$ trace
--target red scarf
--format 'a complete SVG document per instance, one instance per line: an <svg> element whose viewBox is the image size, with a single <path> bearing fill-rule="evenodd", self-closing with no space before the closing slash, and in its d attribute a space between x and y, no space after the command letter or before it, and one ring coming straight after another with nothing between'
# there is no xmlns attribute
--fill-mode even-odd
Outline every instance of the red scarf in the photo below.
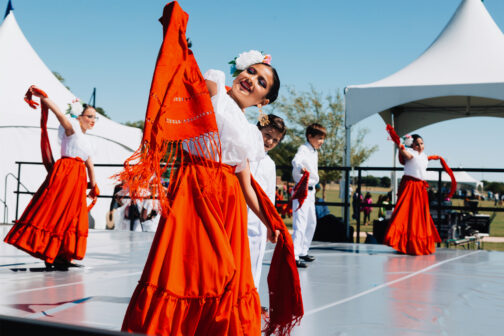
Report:
<svg viewBox="0 0 504 336"><path fill-rule="evenodd" d="M276 333L279 335L289 335L292 329L301 319L304 313L299 276L296 265L292 238L280 216L266 194L255 180L251 177L252 185L258 197L260 206L269 222L267 224L270 229L274 232L278 229L281 233L276 244L268 275L268 284L270 296L269 305L270 303L269 320L264 330L267 336Z"/></svg>
<svg viewBox="0 0 504 336"><path fill-rule="evenodd" d="M163 175L170 176L170 187L175 184L176 174L174 174L176 165L188 159L192 161L192 156L183 156L182 143L193 143L200 156L213 161L220 161L220 144L215 116L208 89L192 52L188 47L185 35L188 16L180 7L177 2L170 2L165 8L160 21L163 25L164 40L159 52L151 86L145 120L144 132L140 147L132 156L125 161L125 170L117 176L124 182L124 188L128 190L133 199L141 198L149 189L151 195L158 195L162 210L166 215L170 205L167 192L156 192L165 190L162 184Z"/></svg>
<svg viewBox="0 0 504 336"><path fill-rule="evenodd" d="M451 178L451 187L450 192L447 197L451 198L455 192L457 188L457 182L453 173L451 169L442 157L437 155L432 155L427 157L430 160L440 160L441 164L443 168Z"/></svg>
<svg viewBox="0 0 504 336"><path fill-rule="evenodd" d="M299 182L295 185L292 198L291 200L298 199L299 203L297 208L293 211L297 211L303 204L306 198L307 198L308 192L309 173L306 169Z"/></svg>

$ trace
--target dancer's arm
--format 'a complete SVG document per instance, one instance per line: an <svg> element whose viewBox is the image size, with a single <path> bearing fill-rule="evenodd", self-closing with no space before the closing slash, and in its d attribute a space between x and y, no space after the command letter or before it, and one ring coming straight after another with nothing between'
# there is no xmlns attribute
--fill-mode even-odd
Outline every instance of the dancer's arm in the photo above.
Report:
<svg viewBox="0 0 504 336"><path fill-rule="evenodd" d="M91 189L89 196L92 198L96 198L96 195L94 195L93 187L94 188L96 184L96 182L94 170L94 166L91 157L89 157L85 162L86 167L88 172L89 180L88 188Z"/></svg>
<svg viewBox="0 0 504 336"><path fill-rule="evenodd" d="M217 94L217 83L213 81L209 80L205 80L206 85L211 97L212 97Z"/></svg>
<svg viewBox="0 0 504 336"><path fill-rule="evenodd" d="M33 95L39 97L42 103L48 106L49 109L54 113L57 118L59 122L65 130L65 135L69 136L75 133L74 132L72 125L67 117L63 114L59 108L50 98L46 97L45 97L35 90L31 89L35 86L30 87L30 89Z"/></svg>
<svg viewBox="0 0 504 336"><path fill-rule="evenodd" d="M262 210L261 210L257 196L252 186L250 177L251 175L249 163L248 162L245 168L237 174L238 179L240 183L246 202L248 206L257 216L263 223L267 222L266 218ZM272 243L276 243L280 232L279 230L276 230L274 234L267 225L268 231L268 238Z"/></svg>
<svg viewBox="0 0 504 336"><path fill-rule="evenodd" d="M408 152L404 146L405 145L399 145L398 148L400 155L404 157L407 160L409 160L413 158L413 155L409 152Z"/></svg>

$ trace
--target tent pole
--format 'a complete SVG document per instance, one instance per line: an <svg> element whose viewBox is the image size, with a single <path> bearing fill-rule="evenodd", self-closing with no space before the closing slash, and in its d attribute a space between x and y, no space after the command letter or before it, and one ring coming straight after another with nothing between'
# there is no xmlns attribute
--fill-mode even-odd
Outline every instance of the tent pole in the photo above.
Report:
<svg viewBox="0 0 504 336"><path fill-rule="evenodd" d="M391 200L394 205L396 203L397 193L397 178L395 169L396 167L396 158L398 154L398 150L396 145L394 143L393 146L393 159L392 161L394 170L391 173L392 196ZM394 112L391 111L391 121L392 127L396 128L395 127L395 119Z"/></svg>
<svg viewBox="0 0 504 336"><path fill-rule="evenodd" d="M346 235L349 241L354 237L349 237L350 233L350 228L349 230L350 225L349 204L350 197L349 193L350 185L349 170L345 170L344 173L344 194L343 192L345 207L344 205L343 217L346 228ZM345 147L344 166L348 169L351 164L351 126L347 124L347 109L345 103Z"/></svg>

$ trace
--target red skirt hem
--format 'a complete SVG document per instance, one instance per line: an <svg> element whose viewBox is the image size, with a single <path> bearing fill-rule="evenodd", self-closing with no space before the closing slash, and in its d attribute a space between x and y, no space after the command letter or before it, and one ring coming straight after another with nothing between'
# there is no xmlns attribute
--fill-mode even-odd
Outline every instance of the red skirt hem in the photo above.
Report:
<svg viewBox="0 0 504 336"><path fill-rule="evenodd" d="M86 249L88 230L88 214L86 200L86 192L87 178L84 163L80 158L63 158L57 161L41 186L30 202L20 218L14 225L6 236L4 241L36 257L51 263L58 257L68 260L77 259L83 259Z"/></svg>

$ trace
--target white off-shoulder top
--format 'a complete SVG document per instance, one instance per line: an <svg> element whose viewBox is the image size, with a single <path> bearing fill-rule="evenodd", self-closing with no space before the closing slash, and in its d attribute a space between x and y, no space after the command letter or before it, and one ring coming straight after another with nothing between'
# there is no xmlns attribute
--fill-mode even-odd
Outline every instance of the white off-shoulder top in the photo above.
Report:
<svg viewBox="0 0 504 336"><path fill-rule="evenodd" d="M406 160L404 167L404 175L408 175L418 179L425 180L425 176L428 165L428 157L424 152L420 153L410 148L405 149L414 156L411 160Z"/></svg>
<svg viewBox="0 0 504 336"><path fill-rule="evenodd" d="M90 142L82 131L80 125L79 121L73 118L70 118L70 122L74 131L73 135L67 136L65 133L65 129L60 125L58 130L58 134L61 145L61 157L71 157L73 158L78 157L85 161L91 156L92 152L92 147Z"/></svg>

